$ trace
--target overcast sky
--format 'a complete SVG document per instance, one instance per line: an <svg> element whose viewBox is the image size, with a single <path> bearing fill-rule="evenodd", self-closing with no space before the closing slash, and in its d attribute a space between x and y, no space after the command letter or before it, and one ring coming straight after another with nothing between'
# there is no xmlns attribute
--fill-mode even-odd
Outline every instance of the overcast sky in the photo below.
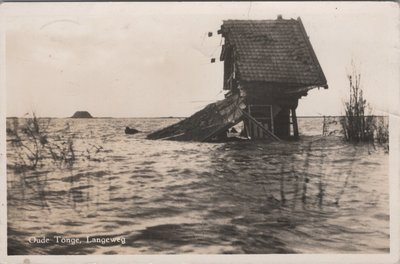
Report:
<svg viewBox="0 0 400 264"><path fill-rule="evenodd" d="M223 63L219 61L221 36L216 33L224 19L275 19L279 13L285 18L296 18L300 16L328 81L329 90L314 90L300 100L297 115L337 115L342 113L342 103L348 91L346 75L352 59L358 64L366 97L374 108L377 115L395 111L399 102L399 9L396 3L341 2L325 3L262 3L258 2L230 3L154 3L9 3L1 5L0 13L5 20L5 53L7 116L22 116L28 112L34 111L40 116L68 117L78 110L86 110L96 117L133 117L188 116L207 104L223 97L222 89ZM211 57L217 57L216 63L210 64ZM210 30L214 33L210 39L206 35Z"/></svg>

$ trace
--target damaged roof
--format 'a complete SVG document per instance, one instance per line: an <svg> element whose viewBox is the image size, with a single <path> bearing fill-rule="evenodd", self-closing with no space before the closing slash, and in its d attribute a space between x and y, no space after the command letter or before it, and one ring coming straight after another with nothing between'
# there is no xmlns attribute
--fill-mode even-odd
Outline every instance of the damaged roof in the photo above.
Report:
<svg viewBox="0 0 400 264"><path fill-rule="evenodd" d="M221 53L221 60L224 60L228 49L232 47L234 55L235 65L237 72L237 77L239 80L275 83L281 83L290 84L303 87L323 87L327 88L327 81L309 40L302 23L301 19L284 19L280 16L275 20L224 20L220 32L225 39L225 43Z"/></svg>

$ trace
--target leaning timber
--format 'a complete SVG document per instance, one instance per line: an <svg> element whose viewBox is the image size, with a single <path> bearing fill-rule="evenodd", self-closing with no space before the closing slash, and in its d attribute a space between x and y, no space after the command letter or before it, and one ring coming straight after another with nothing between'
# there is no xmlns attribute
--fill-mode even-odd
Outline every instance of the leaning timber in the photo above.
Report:
<svg viewBox="0 0 400 264"><path fill-rule="evenodd" d="M294 138L299 138L299 130L297 121L296 110L300 98L307 95L309 90L322 87L328 89L327 81L306 33L301 19L283 19L281 15L275 20L225 20L218 32L225 39L221 51L220 60L224 62L224 77L223 90L227 91L224 100L212 104L188 118L174 125L148 135L148 139L160 139L206 141L212 141L216 138L223 137L226 130L242 121L244 129L241 134L250 139L271 139L276 140Z"/></svg>
<svg viewBox="0 0 400 264"><path fill-rule="evenodd" d="M214 103L207 105L204 109L185 119L175 124L153 133L147 136L148 139L162 139L186 141L210 141L215 137L219 136L231 127L242 121L243 117L241 109L245 107L243 100L239 95L235 95Z"/></svg>

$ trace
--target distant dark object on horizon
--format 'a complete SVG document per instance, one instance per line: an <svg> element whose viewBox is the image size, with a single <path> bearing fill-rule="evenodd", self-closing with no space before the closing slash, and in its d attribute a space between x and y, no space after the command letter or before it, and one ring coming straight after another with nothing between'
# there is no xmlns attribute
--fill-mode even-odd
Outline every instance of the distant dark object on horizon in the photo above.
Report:
<svg viewBox="0 0 400 264"><path fill-rule="evenodd" d="M73 116L70 118L93 118L91 114L89 112L85 111L79 111L75 112Z"/></svg>
<svg viewBox="0 0 400 264"><path fill-rule="evenodd" d="M126 127L125 130L125 134L135 134L141 132L136 129L127 127Z"/></svg>

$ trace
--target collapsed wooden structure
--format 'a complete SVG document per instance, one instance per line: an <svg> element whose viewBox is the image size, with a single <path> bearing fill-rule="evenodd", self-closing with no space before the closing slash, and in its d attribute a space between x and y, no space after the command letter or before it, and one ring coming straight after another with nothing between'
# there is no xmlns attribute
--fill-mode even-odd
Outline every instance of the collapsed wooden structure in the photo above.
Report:
<svg viewBox="0 0 400 264"><path fill-rule="evenodd" d="M225 39L220 58L224 63L224 80L223 89L227 91L225 99L209 105L192 116L178 123L148 135L148 139L160 139L206 141L211 141L225 134L228 129L243 120L245 130L241 134L251 139L259 139L268 138L276 140L299 136L296 113L299 99L312 89L321 87L328 88L326 79L303 26L301 19L284 19L279 15L276 20L225 20L218 32Z"/></svg>

